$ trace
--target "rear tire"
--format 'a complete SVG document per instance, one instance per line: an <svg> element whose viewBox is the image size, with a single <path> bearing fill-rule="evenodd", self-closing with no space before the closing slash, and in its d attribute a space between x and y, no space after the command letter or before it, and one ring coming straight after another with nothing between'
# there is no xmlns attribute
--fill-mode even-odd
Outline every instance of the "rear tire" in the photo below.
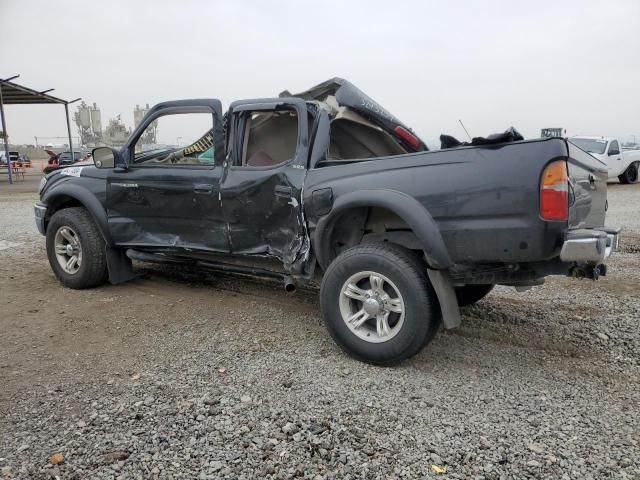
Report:
<svg viewBox="0 0 640 480"><path fill-rule="evenodd" d="M621 184L630 184L638 182L639 173L638 173L640 162L635 162L630 164L626 170L618 177Z"/></svg>
<svg viewBox="0 0 640 480"><path fill-rule="evenodd" d="M74 207L60 210L54 213L47 227L46 238L46 249L50 265L55 275L64 286L75 289L81 289L94 287L104 283L107 278L107 268L105 242L93 219L87 210L81 207Z"/></svg>
<svg viewBox="0 0 640 480"><path fill-rule="evenodd" d="M491 292L495 285L491 284L471 284L460 287L455 287L455 291L459 306L463 307L471 305L479 301Z"/></svg>
<svg viewBox="0 0 640 480"><path fill-rule="evenodd" d="M435 335L441 323L441 316L436 295L426 275L426 266L422 259L408 250L393 244L360 244L340 254L329 266L323 276L320 293L320 301L325 323L332 337L343 350L360 361L386 366L396 364L418 353Z"/></svg>

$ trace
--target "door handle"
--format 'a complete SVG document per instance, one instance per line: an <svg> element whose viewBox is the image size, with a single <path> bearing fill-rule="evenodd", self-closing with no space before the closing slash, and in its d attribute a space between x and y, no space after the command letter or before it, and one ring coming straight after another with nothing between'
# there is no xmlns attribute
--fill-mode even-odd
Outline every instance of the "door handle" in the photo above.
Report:
<svg viewBox="0 0 640 480"><path fill-rule="evenodd" d="M194 185L194 191L195 193L204 194L208 194L212 193L213 189L213 186L209 184L198 184Z"/></svg>
<svg viewBox="0 0 640 480"><path fill-rule="evenodd" d="M288 186L284 186L280 185L275 187L275 195L278 197L283 197L290 198L292 195L292 188Z"/></svg>

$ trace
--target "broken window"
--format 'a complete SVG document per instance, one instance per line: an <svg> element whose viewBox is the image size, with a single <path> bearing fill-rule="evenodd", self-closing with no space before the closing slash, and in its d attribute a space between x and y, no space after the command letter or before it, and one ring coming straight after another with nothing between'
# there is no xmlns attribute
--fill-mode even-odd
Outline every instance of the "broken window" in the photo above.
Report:
<svg viewBox="0 0 640 480"><path fill-rule="evenodd" d="M245 114L245 124L240 165L247 167L272 167L292 160L295 156L298 138L298 119L295 111L286 110L284 111L275 111L253 112Z"/></svg>
<svg viewBox="0 0 640 480"><path fill-rule="evenodd" d="M148 125L135 144L135 163L143 165L152 164L191 165L212 165L214 161L214 131L213 116L208 113L178 113L161 116Z"/></svg>
<svg viewBox="0 0 640 480"><path fill-rule="evenodd" d="M351 108L338 105L334 96L329 96L323 101L330 112L331 122L330 135L329 160L347 160L364 159L405 154L409 153L396 138L379 126L368 120Z"/></svg>
<svg viewBox="0 0 640 480"><path fill-rule="evenodd" d="M337 117L332 120L330 130L330 139L329 158L338 160L364 159L404 154L408 152L391 135L354 112L345 109Z"/></svg>

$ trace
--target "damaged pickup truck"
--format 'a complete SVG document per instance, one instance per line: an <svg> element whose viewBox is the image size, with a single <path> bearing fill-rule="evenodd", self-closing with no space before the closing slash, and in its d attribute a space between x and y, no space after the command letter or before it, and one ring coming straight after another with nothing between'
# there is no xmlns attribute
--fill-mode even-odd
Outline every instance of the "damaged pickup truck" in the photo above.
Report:
<svg viewBox="0 0 640 480"><path fill-rule="evenodd" d="M115 284L135 278L131 260L189 265L281 279L287 291L311 281L319 281L321 306L327 327L336 342L356 359L389 366L415 354L433 338L439 327L454 328L461 322L459 307L479 301L497 284L524 288L541 284L549 274L593 278L606 274L605 260L617 248L619 230L605 227L607 165L559 137L524 141L518 135L491 137L434 151L399 120L349 82L335 78L297 95L284 92L281 97L236 101L224 116L220 101L212 99L163 102L152 108L120 151L101 146L93 151L93 165L77 165L52 172L43 180L35 213L38 230L45 235L48 258L56 277L69 288L89 288L110 281ZM150 150L141 143L145 130L164 118L203 114L208 122L188 146Z"/></svg>

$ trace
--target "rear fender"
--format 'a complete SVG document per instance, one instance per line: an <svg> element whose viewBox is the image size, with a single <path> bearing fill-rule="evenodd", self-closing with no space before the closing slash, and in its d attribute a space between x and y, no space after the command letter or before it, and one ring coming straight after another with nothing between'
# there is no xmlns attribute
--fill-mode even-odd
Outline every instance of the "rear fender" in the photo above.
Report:
<svg viewBox="0 0 640 480"><path fill-rule="evenodd" d="M387 209L393 212L405 221L417 238L424 252L428 265L434 269L448 269L452 263L436 222L425 208L415 199L401 192L381 189L379 190L363 190L344 194L339 196L333 205L330 213L319 220L314 233L314 247L319 264L325 270L330 262L330 238L333 222L343 213L350 209L364 207L378 207Z"/></svg>
<svg viewBox="0 0 640 480"><path fill-rule="evenodd" d="M314 233L314 245L319 264L325 269L330 262L330 236L332 232L332 223L338 218L340 214L354 208L369 207L377 207L384 208L395 213L410 227L421 245L428 265L427 273L435 291L441 311L445 328L450 329L460 325L460 313L454 289L447 270L452 264L451 260L437 225L427 210L415 199L403 193L391 190L363 190L342 195L336 200L330 213L319 220Z"/></svg>

